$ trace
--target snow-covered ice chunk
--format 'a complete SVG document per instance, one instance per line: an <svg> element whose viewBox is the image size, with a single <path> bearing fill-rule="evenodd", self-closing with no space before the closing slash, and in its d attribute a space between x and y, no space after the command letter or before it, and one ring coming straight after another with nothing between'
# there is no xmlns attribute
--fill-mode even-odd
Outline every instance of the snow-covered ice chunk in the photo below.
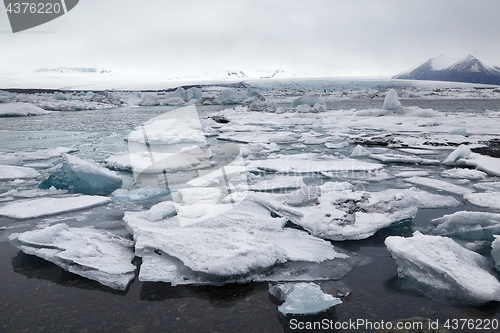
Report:
<svg viewBox="0 0 500 333"><path fill-rule="evenodd" d="M6 117L27 116L31 116L44 115L49 114L54 112L52 111L47 111L33 104L27 103L0 103L0 117Z"/></svg>
<svg viewBox="0 0 500 333"><path fill-rule="evenodd" d="M64 223L50 226L43 229L29 231L19 234L13 234L9 236L11 243L25 253L38 256L59 266L68 271L96 281L102 284L118 290L125 290L130 282L134 279L136 267L131 263L134 257L133 248L134 242L114 235L107 231L90 228L70 228Z"/></svg>
<svg viewBox="0 0 500 333"><path fill-rule="evenodd" d="M463 165L471 167L475 167L479 170L483 171L491 175L500 177L500 158L491 157L475 153L471 153L467 158L460 159L455 163L458 165Z"/></svg>
<svg viewBox="0 0 500 333"><path fill-rule="evenodd" d="M500 234L500 214L485 212L479 212L459 211L452 214L446 215L440 218L433 219L431 222L435 227L431 230L432 234L451 237L468 241L492 241L495 234Z"/></svg>
<svg viewBox="0 0 500 333"><path fill-rule="evenodd" d="M467 130L466 128L458 128L453 130L449 133L457 135L466 136L468 135Z"/></svg>
<svg viewBox="0 0 500 333"><path fill-rule="evenodd" d="M160 221L169 217L175 216L177 213L177 206L174 202L170 201L165 201L157 204L153 206L147 211L143 213L143 217L149 221L154 222Z"/></svg>
<svg viewBox="0 0 500 333"><path fill-rule="evenodd" d="M492 249L491 254L494 259L495 263L495 267L499 272L500 270L500 236L496 234L495 239L492 243Z"/></svg>
<svg viewBox="0 0 500 333"><path fill-rule="evenodd" d="M428 159L424 159L418 156L413 155L391 154L370 154L369 157L380 161L386 163L400 163L419 164L436 165L441 164L439 160Z"/></svg>
<svg viewBox="0 0 500 333"><path fill-rule="evenodd" d="M26 219L52 215L75 211L102 205L110 202L111 198L96 196L80 196L53 198L42 198L27 200L22 200L8 203L0 207L0 216L4 216L17 219Z"/></svg>
<svg viewBox="0 0 500 333"><path fill-rule="evenodd" d="M414 170L410 171L403 171L396 174L395 173L395 177L403 178L416 177L425 177L429 175L429 173L428 171L420 170Z"/></svg>
<svg viewBox="0 0 500 333"><path fill-rule="evenodd" d="M500 210L500 192L487 192L483 193L469 193L464 195L464 198L473 204L481 207L492 208L490 209Z"/></svg>
<svg viewBox="0 0 500 333"><path fill-rule="evenodd" d="M199 88L195 87L191 87L186 90L186 93L187 101L193 100L201 100L202 98L202 90Z"/></svg>
<svg viewBox="0 0 500 333"><path fill-rule="evenodd" d="M247 100L247 95L245 94L241 94L235 90L233 89L226 89L221 92L219 97L214 100L214 102L218 102L220 104L237 104L243 102L246 98Z"/></svg>
<svg viewBox="0 0 500 333"><path fill-rule="evenodd" d="M250 185L244 186L244 189L255 191L266 191L285 190L298 189L306 185L303 180L303 177L299 176L278 176L271 179L259 181L255 183Z"/></svg>
<svg viewBox="0 0 500 333"><path fill-rule="evenodd" d="M462 145L457 148L451 153L448 156L442 163L442 164L447 165L454 165L457 160L462 159L469 157L471 153L470 148L464 145Z"/></svg>
<svg viewBox="0 0 500 333"><path fill-rule="evenodd" d="M470 189L453 184L443 181L435 179L422 177L410 177L410 178L403 179L407 182L421 186L433 188L439 191L444 191L452 193L461 195L465 195L474 192Z"/></svg>
<svg viewBox="0 0 500 333"><path fill-rule="evenodd" d="M415 215L421 202L414 194L414 190L387 190L379 192L352 191L339 188L327 183L329 185L318 187L305 187L300 190L286 194L261 194L254 199L259 202L277 215L282 216L312 233L316 237L334 240L356 240L370 237L379 230L387 227L396 222L411 218Z"/></svg>
<svg viewBox="0 0 500 333"><path fill-rule="evenodd" d="M277 107L276 103L268 101L256 101L249 105L249 110L253 111L266 112L275 112Z"/></svg>
<svg viewBox="0 0 500 333"><path fill-rule="evenodd" d="M347 255L336 252L331 244L313 237L302 231L284 228L285 221L281 218L273 218L268 210L254 202L246 200L236 205L212 204L199 204L188 206L176 206L179 215L154 222L149 220L151 212L126 212L124 219L126 226L132 233L136 242L135 249L138 256L149 256L156 251L178 259L185 266L193 271L210 275L209 280L216 281L222 277L229 278L244 275L290 261L310 261L317 262L339 258L347 258ZM178 216L183 214L187 220L191 218L192 222L184 223ZM201 215L195 213L202 210L206 212ZM151 282L152 276L147 276L147 280Z"/></svg>
<svg viewBox="0 0 500 333"><path fill-rule="evenodd" d="M87 161L85 161L75 156L65 154L62 165L59 169L51 174L48 179L42 182L38 187L42 189L47 189L53 187L60 189L67 189L78 193L89 194L108 195L122 186L122 180L114 172Z"/></svg>
<svg viewBox="0 0 500 333"><path fill-rule="evenodd" d="M0 180L9 180L22 179L35 178L41 175L39 172L32 168L15 166L5 165L0 165Z"/></svg>
<svg viewBox="0 0 500 333"><path fill-rule="evenodd" d="M160 105L159 97L155 94L144 94L142 97L141 101L139 103L140 106L155 106Z"/></svg>
<svg viewBox="0 0 500 333"><path fill-rule="evenodd" d="M273 159L269 159L250 161L246 166L249 171L264 171L284 173L310 173L330 171L335 172L376 171L374 170L382 169L383 165L347 158L342 159L328 156L318 156L314 154L307 154L285 155L278 155Z"/></svg>
<svg viewBox="0 0 500 333"><path fill-rule="evenodd" d="M312 107L310 105L306 104L301 104L296 107L297 112L302 113L308 113L312 111Z"/></svg>
<svg viewBox="0 0 500 333"><path fill-rule="evenodd" d="M365 157L370 155L372 153L360 145L357 145L353 150L350 155L349 157L353 158L356 157Z"/></svg>
<svg viewBox="0 0 500 333"><path fill-rule="evenodd" d="M393 89L390 89L386 95L385 100L384 98L383 108L387 110L395 111L400 109L401 105L400 101L399 101L397 92Z"/></svg>
<svg viewBox="0 0 500 333"><path fill-rule="evenodd" d="M138 188L136 189L119 189L115 191L111 194L114 200L120 201L131 202L147 202L159 200L168 196L171 193L164 189L156 188Z"/></svg>
<svg viewBox="0 0 500 333"><path fill-rule="evenodd" d="M324 100L321 97L313 95L306 95L301 97L297 98L292 101L291 106L292 108L296 108L301 105L308 105L312 108L315 107L315 104L318 104L324 107L324 110L321 111L327 110L326 109L326 104Z"/></svg>
<svg viewBox="0 0 500 333"><path fill-rule="evenodd" d="M487 174L483 172L478 170L466 169L459 168L456 168L452 169L446 170L441 173L441 176L450 178L465 179L474 180L478 180L483 178L487 176Z"/></svg>
<svg viewBox="0 0 500 333"><path fill-rule="evenodd" d="M302 282L300 283L282 283L269 287L269 293L284 303L277 308L283 315L291 314L296 315L300 314L304 315L320 313L332 307L342 303L340 299L332 296L332 295L324 293L319 285L311 282L309 283Z"/></svg>
<svg viewBox="0 0 500 333"><path fill-rule="evenodd" d="M191 205L199 203L201 204L205 203L212 204L217 204L222 199L223 193L220 189L216 188L207 188L202 187L198 188L188 188L180 189L177 191L179 199L182 203L187 205Z"/></svg>
<svg viewBox="0 0 500 333"><path fill-rule="evenodd" d="M487 270L486 258L459 245L450 238L439 236L430 236L424 235L417 231L409 238L394 236L387 237L385 241L386 246L398 265L398 274L400 278L408 277L441 291L459 298L481 303L493 300L500 301L500 282L492 275Z"/></svg>
<svg viewBox="0 0 500 333"><path fill-rule="evenodd" d="M129 153L118 153L118 154L110 156L106 158L105 163L106 167L112 170L125 171L132 171L132 166Z"/></svg>
<svg viewBox="0 0 500 333"><path fill-rule="evenodd" d="M487 190L496 192L500 192L500 182L481 182L479 183L473 184L473 187L477 189L483 190Z"/></svg>

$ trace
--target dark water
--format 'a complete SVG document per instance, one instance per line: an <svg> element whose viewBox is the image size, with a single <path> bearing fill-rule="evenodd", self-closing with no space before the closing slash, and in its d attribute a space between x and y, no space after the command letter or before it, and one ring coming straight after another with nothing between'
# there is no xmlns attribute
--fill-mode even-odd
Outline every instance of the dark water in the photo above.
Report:
<svg viewBox="0 0 500 333"><path fill-rule="evenodd" d="M128 328L151 332L299 332L290 328L292 319L303 322L327 319L339 322L362 319L373 322L386 321L419 316L443 322L450 319L500 319L500 303L492 302L480 307L472 307L431 295L417 285L397 278L397 265L390 256L383 242L388 235L410 235L413 230L427 228L431 219L460 210L480 210L461 201L463 206L447 209L421 209L414 220L380 232L367 240L332 243L340 248L364 255L372 260L367 264L356 268L343 279L343 283L352 291L351 295L343 298L343 303L323 313L313 316L285 317L279 314L275 301L269 296L267 283L233 284L220 287L183 286L173 287L165 283L143 283L135 280L126 292L118 292L68 272L39 258L23 254L6 241L0 242L0 332L126 332ZM2 119L0 123L0 149L25 150L64 146L78 146L81 156L90 156L96 160L103 159L107 153L125 150L124 136L137 125L168 110L164 107L144 107L97 111L70 112L39 117L13 118ZM489 110L500 111L499 101L454 100L446 101L411 100L402 104L445 111ZM380 107L381 101L343 101L336 104L339 109ZM200 110L203 116L223 107L207 107ZM6 219L0 219L0 228L13 222ZM355 331L348 329L341 332L371 332L375 330L365 329ZM111 225L121 219L117 213L111 220ZM91 219L99 219L99 214L94 214ZM467 329L453 332L473 332Z"/></svg>

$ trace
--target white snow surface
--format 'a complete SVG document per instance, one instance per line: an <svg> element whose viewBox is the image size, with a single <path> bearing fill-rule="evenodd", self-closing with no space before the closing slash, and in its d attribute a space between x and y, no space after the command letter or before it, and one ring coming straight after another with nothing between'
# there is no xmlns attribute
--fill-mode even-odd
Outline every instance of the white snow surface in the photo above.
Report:
<svg viewBox="0 0 500 333"><path fill-rule="evenodd" d="M456 297L460 297L476 302L484 303L493 300L500 301L500 282L492 275L488 271L485 257L464 248L449 238L445 237L424 235L417 231L409 238L394 236L387 237L385 241L386 246L398 265L398 277L409 277L429 286L447 293L451 293Z"/></svg>
<svg viewBox="0 0 500 333"><path fill-rule="evenodd" d="M19 234L11 234L9 238L11 243L27 254L35 255L51 262L68 271L99 282L114 289L125 290L130 282L134 279L136 267L131 264L134 257L133 248L133 241L122 238L107 231L90 228L71 228L62 222L42 229L29 231Z"/></svg>
<svg viewBox="0 0 500 333"><path fill-rule="evenodd" d="M0 165L0 180L7 180L24 179L35 178L41 175L39 172L32 168L6 165Z"/></svg>
<svg viewBox="0 0 500 333"><path fill-rule="evenodd" d="M25 200L21 200L10 203L7 203L0 207L0 216L4 216L17 219L26 219L59 214L80 210L105 204L111 202L111 198L99 196L92 196L79 195L75 196L41 198Z"/></svg>
<svg viewBox="0 0 500 333"><path fill-rule="evenodd" d="M279 300L285 302L279 306L278 309L283 315L291 314L296 315L308 315L322 312L334 306L343 303L340 299L332 296L332 295L324 293L319 285L312 283L300 282L302 283L281 283L270 287L269 292Z"/></svg>

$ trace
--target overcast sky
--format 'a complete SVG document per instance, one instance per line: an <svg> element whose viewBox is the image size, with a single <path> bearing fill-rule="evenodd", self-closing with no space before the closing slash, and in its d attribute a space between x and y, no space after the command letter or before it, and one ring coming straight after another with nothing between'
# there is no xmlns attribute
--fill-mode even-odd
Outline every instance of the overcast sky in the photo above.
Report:
<svg viewBox="0 0 500 333"><path fill-rule="evenodd" d="M26 31L12 34L5 9L0 8L0 71L32 71L41 67L91 67L104 68L123 73L179 75L191 75L219 69L264 70L279 69L294 71L328 73L332 76L356 76L393 75L441 54L456 56L475 54L481 59L500 65L500 19L500 1L495 0L299 0L198 0L170 1L166 0L82 0L73 10L53 21Z"/></svg>

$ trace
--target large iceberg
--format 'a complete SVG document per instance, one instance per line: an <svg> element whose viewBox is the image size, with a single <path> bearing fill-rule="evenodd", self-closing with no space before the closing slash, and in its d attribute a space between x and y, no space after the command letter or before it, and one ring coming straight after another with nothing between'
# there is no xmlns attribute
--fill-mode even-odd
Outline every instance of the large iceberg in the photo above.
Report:
<svg viewBox="0 0 500 333"><path fill-rule="evenodd" d="M71 228L62 223L37 230L29 231L19 234L13 234L9 236L11 243L25 253L43 258L59 266L68 271L96 281L102 284L118 290L125 290L130 282L134 279L136 267L131 263L134 257L133 248L133 241L122 238L107 231L90 228Z"/></svg>
<svg viewBox="0 0 500 333"><path fill-rule="evenodd" d="M301 105L308 105L312 108L313 107L317 104L321 106L322 107L322 111L326 110L326 104L324 100L321 97L313 95L306 95L301 97L297 98L292 101L291 106L293 108L295 108Z"/></svg>
<svg viewBox="0 0 500 333"><path fill-rule="evenodd" d="M340 299L332 296L332 295L324 293L319 285L311 282L309 283L302 282L300 283L281 283L276 285L270 286L269 293L279 300L285 302L278 307L278 310L285 315L289 314L296 315L300 314L303 315L314 314L322 312L332 307L342 303Z"/></svg>
<svg viewBox="0 0 500 333"><path fill-rule="evenodd" d="M439 236L432 236L424 235L417 231L409 238L394 236L387 237L385 243L389 251L398 264L398 274L400 278L408 277L439 291L466 301L477 303L484 303L492 300L500 301L500 282L492 275L488 271L486 258L459 245L450 238Z"/></svg>
<svg viewBox="0 0 500 333"><path fill-rule="evenodd" d="M75 156L64 154L63 159L62 166L56 171L50 175L48 179L42 182L39 186L40 189L47 189L53 187L60 189L67 189L78 193L89 194L108 195L122 186L122 179L113 172L88 161L85 161Z"/></svg>
<svg viewBox="0 0 500 333"><path fill-rule="evenodd" d="M401 104L398 98L398 94L397 93L394 89L390 89L386 95L385 100L384 98L383 108L387 110L393 111L397 111L401 108Z"/></svg>

